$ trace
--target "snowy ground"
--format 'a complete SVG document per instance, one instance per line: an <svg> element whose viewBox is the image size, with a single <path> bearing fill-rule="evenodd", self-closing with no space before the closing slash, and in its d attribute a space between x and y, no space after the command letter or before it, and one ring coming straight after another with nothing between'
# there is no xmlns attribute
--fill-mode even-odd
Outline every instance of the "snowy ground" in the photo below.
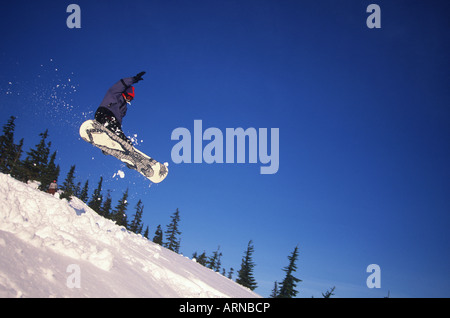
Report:
<svg viewBox="0 0 450 318"><path fill-rule="evenodd" d="M70 203L37 190L6 175L0 173L0 297L236 297L247 298L260 296L217 273L210 270L185 257L172 252L118 226L94 212L76 197Z"/></svg>

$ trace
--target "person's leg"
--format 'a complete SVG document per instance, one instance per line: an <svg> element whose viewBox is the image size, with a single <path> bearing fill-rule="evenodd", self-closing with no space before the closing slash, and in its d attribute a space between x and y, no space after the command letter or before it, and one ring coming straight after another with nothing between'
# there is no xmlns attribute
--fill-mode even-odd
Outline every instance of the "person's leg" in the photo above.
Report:
<svg viewBox="0 0 450 318"><path fill-rule="evenodd" d="M112 119L114 116L112 112L107 109L103 107L99 107L96 112L95 115L95 120L101 124L107 126L106 124L112 121Z"/></svg>
<svg viewBox="0 0 450 318"><path fill-rule="evenodd" d="M115 117L112 113L112 112L105 108L101 107L97 111L95 115L95 120L113 132L122 139L126 141L127 143L132 144L132 142L126 137L121 128L121 126Z"/></svg>

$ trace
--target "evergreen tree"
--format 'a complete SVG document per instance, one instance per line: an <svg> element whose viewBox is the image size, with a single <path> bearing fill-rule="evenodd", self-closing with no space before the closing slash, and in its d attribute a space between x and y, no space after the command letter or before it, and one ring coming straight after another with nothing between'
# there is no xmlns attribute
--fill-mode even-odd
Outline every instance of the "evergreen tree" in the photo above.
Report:
<svg viewBox="0 0 450 318"><path fill-rule="evenodd" d="M193 260L194 258L197 263L206 267L207 263L207 257L205 251L201 254L199 256L197 252L195 252L193 253L192 258Z"/></svg>
<svg viewBox="0 0 450 318"><path fill-rule="evenodd" d="M128 188L127 188L122 197L118 202L118 206L114 209L113 214L113 221L115 221L117 225L126 227L127 229L127 217L126 213L128 204L127 197L128 199Z"/></svg>
<svg viewBox="0 0 450 318"><path fill-rule="evenodd" d="M334 292L334 291L336 287L334 285L331 289L326 291L325 293L326 294L322 293L323 298L331 298L331 296L335 295Z"/></svg>
<svg viewBox="0 0 450 318"><path fill-rule="evenodd" d="M35 149L31 149L27 154L27 156L22 164L22 169L21 173L22 181L34 180L42 182L42 176L45 172L47 166L48 158L50 151L51 142L46 143L46 139L48 138L48 129L43 133L38 135L42 137L40 141L35 147Z"/></svg>
<svg viewBox="0 0 450 318"><path fill-rule="evenodd" d="M14 122L17 117L11 116L7 123L3 128L3 134L0 138L0 172L5 173L11 173L12 165L16 157L17 147L14 143L14 136L15 124Z"/></svg>
<svg viewBox="0 0 450 318"><path fill-rule="evenodd" d="M298 256L298 246L296 246L294 250L289 257L288 255L289 265L282 270L286 272L286 275L281 285L279 293L277 298L291 298L295 297L298 292L295 288L297 283L303 281L293 276L293 274L297 269L296 263Z"/></svg>
<svg viewBox="0 0 450 318"><path fill-rule="evenodd" d="M162 247L163 243L163 232L161 228L161 225L158 225L156 230L155 232L155 236L154 236L152 241L157 244L161 245Z"/></svg>
<svg viewBox="0 0 450 318"><path fill-rule="evenodd" d="M21 179L21 174L20 176L21 171L21 167L22 167L20 159L21 156L23 151L23 147L24 139L22 138L19 143L18 145L14 145L14 156L12 156L12 160L10 163L9 171L7 171L11 176L19 180ZM58 170L58 174L59 176L59 172Z"/></svg>
<svg viewBox="0 0 450 318"><path fill-rule="evenodd" d="M149 226L146 226L146 230L144 232L143 236L148 239L149 231Z"/></svg>
<svg viewBox="0 0 450 318"><path fill-rule="evenodd" d="M87 180L84 185L84 186L81 191L80 194L79 199L85 203L87 202L88 198L88 192L89 180Z"/></svg>
<svg viewBox="0 0 450 318"><path fill-rule="evenodd" d="M70 169L64 182L61 188L64 192L61 194L60 198L62 199L64 198L70 201L72 196L74 193L74 181L75 165L72 165Z"/></svg>
<svg viewBox="0 0 450 318"><path fill-rule="evenodd" d="M254 290L257 286L256 282L253 276L253 269L255 265L252 259L252 255L254 251L254 247L252 244L252 240L250 240L248 244L248 246L244 256L242 259L241 267L239 271L238 272L238 277L236 280L236 282L252 290Z"/></svg>
<svg viewBox="0 0 450 318"><path fill-rule="evenodd" d="M165 233L167 237L167 242L165 243L165 247L177 253L179 253L180 245L180 241L179 237L178 237L181 233L178 228L179 220L180 222L179 210L177 209L175 213L171 216L171 222L167 227L167 229Z"/></svg>
<svg viewBox="0 0 450 318"><path fill-rule="evenodd" d="M277 298L279 293L278 286L277 280L276 282L275 280L274 287L270 296L272 298Z"/></svg>
<svg viewBox="0 0 450 318"><path fill-rule="evenodd" d="M76 186L74 188L74 196L79 198L81 190L81 182L77 182Z"/></svg>
<svg viewBox="0 0 450 318"><path fill-rule="evenodd" d="M220 247L219 245L218 248L213 254L211 257L209 257L206 263L206 267L211 269L217 272L219 272L221 264L221 260L222 254L220 251L219 253Z"/></svg>
<svg viewBox="0 0 450 318"><path fill-rule="evenodd" d="M142 230L142 216L144 207L141 200L139 200L135 208L135 213L133 219L130 224L129 226L129 230L137 234L140 234Z"/></svg>
<svg viewBox="0 0 450 318"><path fill-rule="evenodd" d="M232 280L232 277L234 272L234 268L232 267L231 267L228 273L227 277L231 280Z"/></svg>
<svg viewBox="0 0 450 318"><path fill-rule="evenodd" d="M0 138L0 172L7 174L9 174L17 179L24 179L20 177L21 165L20 158L22 154L23 143L23 139L21 139L18 145L14 144L14 139L15 121L16 117L11 116L7 123L3 128L3 134Z"/></svg>
<svg viewBox="0 0 450 318"><path fill-rule="evenodd" d="M111 212L112 200L110 192L110 190L108 190L107 193L105 201L104 201L102 206L100 207L98 212L99 214L100 215L106 218L111 219Z"/></svg>
<svg viewBox="0 0 450 318"><path fill-rule="evenodd" d="M103 198L101 193L102 187L103 178L101 176L97 187L94 191L91 199L88 204L89 207L98 213L100 213L100 208L102 204L102 200Z"/></svg>

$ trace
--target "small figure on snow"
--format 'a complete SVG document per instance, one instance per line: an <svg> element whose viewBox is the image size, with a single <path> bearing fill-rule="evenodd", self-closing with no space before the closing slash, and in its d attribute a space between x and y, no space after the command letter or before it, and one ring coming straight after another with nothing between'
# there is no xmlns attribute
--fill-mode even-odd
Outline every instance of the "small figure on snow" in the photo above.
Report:
<svg viewBox="0 0 450 318"><path fill-rule="evenodd" d="M48 189L47 192L53 195L56 193L58 185L57 187L57 185L56 180L52 180L54 181L50 184Z"/></svg>
<svg viewBox="0 0 450 318"><path fill-rule="evenodd" d="M103 125L115 133L121 138L131 144L131 142L125 135L122 130L122 121L126 114L128 107L135 96L135 90L132 85L144 79L142 77L146 72L139 72L135 77L124 78L120 80L109 89L95 114L95 120Z"/></svg>

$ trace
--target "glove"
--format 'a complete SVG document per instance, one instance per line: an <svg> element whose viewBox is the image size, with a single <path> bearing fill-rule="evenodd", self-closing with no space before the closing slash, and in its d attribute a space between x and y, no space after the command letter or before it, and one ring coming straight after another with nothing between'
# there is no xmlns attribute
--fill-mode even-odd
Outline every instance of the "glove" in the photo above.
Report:
<svg viewBox="0 0 450 318"><path fill-rule="evenodd" d="M136 83L140 81L141 80L143 80L142 76L147 72L143 71L139 73L135 76L134 77L134 82Z"/></svg>

